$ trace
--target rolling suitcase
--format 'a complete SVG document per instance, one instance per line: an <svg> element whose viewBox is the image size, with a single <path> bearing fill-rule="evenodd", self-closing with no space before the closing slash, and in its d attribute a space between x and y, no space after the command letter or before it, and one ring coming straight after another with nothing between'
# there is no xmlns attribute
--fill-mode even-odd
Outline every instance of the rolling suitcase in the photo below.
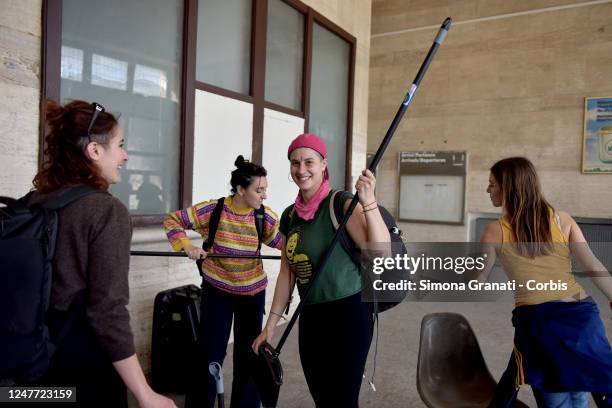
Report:
<svg viewBox="0 0 612 408"><path fill-rule="evenodd" d="M186 391L189 380L194 374L196 369L195 364L197 352L197 331L199 320L201 289L194 285L187 285L160 292L155 296L153 322L151 360L151 379L154 390L158 392L173 392L182 393Z"/></svg>

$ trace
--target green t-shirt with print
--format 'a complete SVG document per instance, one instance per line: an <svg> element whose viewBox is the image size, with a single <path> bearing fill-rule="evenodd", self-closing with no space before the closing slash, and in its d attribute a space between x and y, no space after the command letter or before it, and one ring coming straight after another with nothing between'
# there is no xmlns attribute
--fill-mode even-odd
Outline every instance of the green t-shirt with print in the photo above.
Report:
<svg viewBox="0 0 612 408"><path fill-rule="evenodd" d="M318 265L324 253L331 244L335 231L330 218L329 207L330 201L333 191L331 191L325 199L321 202L313 220L307 221L301 219L293 209L293 205L284 210L280 222L280 231L285 235L285 255L291 270L295 275L299 293L301 297L313 278L313 267ZM322 274L306 300L306 304L316 304L341 299L355 294L361 291L362 287L359 270L349 255L338 242ZM344 192L340 200L343 206L347 200L351 199L350 193Z"/></svg>

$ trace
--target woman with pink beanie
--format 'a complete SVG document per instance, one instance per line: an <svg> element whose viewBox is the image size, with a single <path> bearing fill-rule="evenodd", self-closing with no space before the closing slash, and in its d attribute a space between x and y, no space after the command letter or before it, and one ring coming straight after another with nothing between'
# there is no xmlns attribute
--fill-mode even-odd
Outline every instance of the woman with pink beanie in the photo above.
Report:
<svg viewBox="0 0 612 408"><path fill-rule="evenodd" d="M299 349L301 362L309 389L317 407L357 407L360 388L373 330L373 316L371 306L361 300L362 286L358 267L344 249L338 245L332 254L330 260L306 299L299 321ZM265 341L271 342L276 327L296 283L301 297L312 280L315 268L331 242L335 231L331 221L329 210L332 194L327 167L327 151L324 141L317 135L305 133L294 139L288 149L291 177L299 188L295 202L283 212L280 223L280 229L283 238L281 267L270 312L264 329L252 346L255 351ZM363 248L370 242L390 242L389 232L379 211L374 192L376 180L372 173L366 168L358 178L355 188L359 195L359 203L347 224L348 233L358 247ZM341 202L346 212L352 198L350 193L342 192Z"/></svg>

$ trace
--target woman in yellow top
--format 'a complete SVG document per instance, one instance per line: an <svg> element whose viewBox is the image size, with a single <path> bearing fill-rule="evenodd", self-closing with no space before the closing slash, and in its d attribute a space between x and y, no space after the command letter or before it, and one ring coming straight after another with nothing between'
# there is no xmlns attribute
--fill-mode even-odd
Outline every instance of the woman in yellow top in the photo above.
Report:
<svg viewBox="0 0 612 408"><path fill-rule="evenodd" d="M500 219L485 226L481 239L488 253L488 265L477 279L485 281L497 257L509 279L516 280L515 303L512 321L515 328L514 351L506 371L501 379L490 407L511 407L521 384L530 383L539 407L588 407L588 392L592 392L598 406L609 406L612 395L612 352L596 305L572 275L571 255L575 255L586 271L593 273L593 281L611 301L612 284L608 273L600 262L593 256L579 227L569 214L554 209L543 197L535 168L529 160L521 157L513 157L498 161L492 166L487 191L494 206L503 208Z"/></svg>

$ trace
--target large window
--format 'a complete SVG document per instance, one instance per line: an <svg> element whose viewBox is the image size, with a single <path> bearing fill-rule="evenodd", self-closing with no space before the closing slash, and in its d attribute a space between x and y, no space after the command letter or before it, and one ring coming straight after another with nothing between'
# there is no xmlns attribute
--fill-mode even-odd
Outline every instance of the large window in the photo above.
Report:
<svg viewBox="0 0 612 408"><path fill-rule="evenodd" d="M44 0L44 96L64 102L73 99L96 101L118 115L126 136L126 146L131 159L121 173L121 182L111 188L136 217L137 223L158 223L161 214L193 203L192 199L212 198L224 192L235 155L242 154L257 163L265 162L281 176L275 183L281 191L275 196L293 199L295 187L284 172L286 144L304 130L317 133L327 141L333 187L350 188L347 183L350 165L352 83L356 39L298 0L149 0L144 8L141 0L108 0L103 2L91 0Z"/></svg>
<svg viewBox="0 0 612 408"><path fill-rule="evenodd" d="M267 101L299 111L302 111L302 76L304 45L304 15L280 0L268 0L267 27L265 96Z"/></svg>
<svg viewBox="0 0 612 408"><path fill-rule="evenodd" d="M198 6L196 77L198 81L247 95L249 94L250 84L252 13L252 0L200 0Z"/></svg>
<svg viewBox="0 0 612 408"><path fill-rule="evenodd" d="M149 0L146 7L136 0L110 0L102 2L91 0L63 0L61 20L61 74L59 99L63 102L75 99L99 102L118 117L126 137L126 146L130 159L121 172L121 181L111 187L112 193L123 201L132 214L160 214L179 207L179 193L180 135L183 7L183 0Z"/></svg>
<svg viewBox="0 0 612 408"><path fill-rule="evenodd" d="M350 67L350 44L339 36L315 22L313 30L312 61L312 76L310 90L310 107L309 130L319 135L325 140L328 150L328 164L331 178L330 183L334 188L344 188L345 180L347 138L348 128L348 98Z"/></svg>

